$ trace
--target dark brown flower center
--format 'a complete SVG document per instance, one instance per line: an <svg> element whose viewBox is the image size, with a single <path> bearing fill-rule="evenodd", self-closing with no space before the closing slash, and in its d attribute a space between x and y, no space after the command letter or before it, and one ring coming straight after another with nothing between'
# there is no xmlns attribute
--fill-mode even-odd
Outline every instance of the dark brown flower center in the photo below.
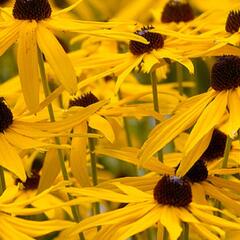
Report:
<svg viewBox="0 0 240 240"><path fill-rule="evenodd" d="M32 175L29 177L28 175L27 178L25 182L23 182L18 178L16 179L15 184L21 183L23 186L25 191L26 190L33 190L38 188L39 183L40 179L40 175L35 171L32 171Z"/></svg>
<svg viewBox="0 0 240 240"><path fill-rule="evenodd" d="M163 47L164 45L164 41L163 36L159 33L150 32L148 31L155 28L151 26L147 26L149 27L144 27L134 33L136 34L143 37L150 42L148 43L150 44L146 44L139 42L131 40L129 44L129 48L130 52L134 55L140 55L147 52L151 52L154 48L156 50Z"/></svg>
<svg viewBox="0 0 240 240"><path fill-rule="evenodd" d="M10 0L0 0L0 4L3 4L9 1Z"/></svg>
<svg viewBox="0 0 240 240"><path fill-rule="evenodd" d="M208 171L207 169L206 162L204 160L200 159L201 160L198 160L186 174L184 177L185 178L186 178L190 181L194 183L195 182L201 182L207 179L208 175Z"/></svg>
<svg viewBox="0 0 240 240"><path fill-rule="evenodd" d="M174 176L170 176L164 175L154 188L154 199L160 204L164 205L168 205L178 207L185 207L189 205L191 203L192 199L192 194L191 187L187 179L181 178Z"/></svg>
<svg viewBox="0 0 240 240"><path fill-rule="evenodd" d="M227 139L227 136L219 130L215 129L213 132L211 140L208 146L208 147L203 154L202 153L201 159L205 161L212 161L216 159L224 156L225 147Z"/></svg>
<svg viewBox="0 0 240 240"><path fill-rule="evenodd" d="M186 22L190 21L194 19L194 15L193 10L189 4L185 1L177 0L170 0L165 6L162 13L161 20L164 23L169 23L173 22L177 23L182 22Z"/></svg>
<svg viewBox="0 0 240 240"><path fill-rule="evenodd" d="M4 133L5 129L6 131L7 129L13 122L13 115L11 111L7 106L4 101L4 98L0 97L0 132L3 133Z"/></svg>
<svg viewBox="0 0 240 240"><path fill-rule="evenodd" d="M238 32L240 25L240 11L238 10L236 11L231 11L229 12L225 26L225 28L226 32L233 33Z"/></svg>
<svg viewBox="0 0 240 240"><path fill-rule="evenodd" d="M45 19L50 17L52 12L51 7L48 1L49 0L16 0L13 10L13 15L15 19L24 20L35 20L37 21Z"/></svg>
<svg viewBox="0 0 240 240"><path fill-rule="evenodd" d="M211 86L214 90L219 91L227 90L237 88L240 84L240 58L236 56L230 55L228 56L219 57L216 63L213 65L211 73Z"/></svg>
<svg viewBox="0 0 240 240"><path fill-rule="evenodd" d="M89 92L89 93L84 94L79 97L69 101L69 107L76 106L86 107L90 105L98 102L99 100L93 93Z"/></svg>

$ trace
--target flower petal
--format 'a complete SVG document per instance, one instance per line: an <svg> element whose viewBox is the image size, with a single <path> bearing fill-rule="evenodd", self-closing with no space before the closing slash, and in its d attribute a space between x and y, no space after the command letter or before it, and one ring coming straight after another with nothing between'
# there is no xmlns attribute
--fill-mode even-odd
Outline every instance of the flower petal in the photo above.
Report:
<svg viewBox="0 0 240 240"><path fill-rule="evenodd" d="M57 77L57 78L70 93L74 94L77 90L77 81L75 71L69 58L60 44L52 32L40 24L38 24L37 33L37 42L41 50L44 54L48 62L55 73Z"/></svg>
<svg viewBox="0 0 240 240"><path fill-rule="evenodd" d="M115 137L111 124L104 118L98 114L94 114L90 116L88 122L90 127L94 129L98 130L112 143L114 142L115 138Z"/></svg>
<svg viewBox="0 0 240 240"><path fill-rule="evenodd" d="M21 82L24 98L27 106L31 112L35 113L39 104L39 87L40 81L39 83L38 62L38 57L37 48L36 33L37 23L34 21L26 23L20 32L19 31L18 46L17 55L19 74Z"/></svg>

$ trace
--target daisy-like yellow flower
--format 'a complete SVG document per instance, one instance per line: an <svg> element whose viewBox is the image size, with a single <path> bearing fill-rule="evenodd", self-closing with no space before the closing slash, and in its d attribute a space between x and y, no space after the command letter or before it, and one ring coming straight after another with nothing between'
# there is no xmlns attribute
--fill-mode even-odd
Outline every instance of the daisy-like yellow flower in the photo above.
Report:
<svg viewBox="0 0 240 240"><path fill-rule="evenodd" d="M213 160L223 156L227 137L221 132L217 130L214 130L214 134L208 147L197 162L192 166L184 176L186 178L190 181L193 194L194 201L200 204L207 204L207 198L212 197L210 198L217 199L227 209L238 215L240 215L238 198L232 195L239 192L238 187L240 184L239 180L224 179L220 176L234 174L240 173L240 169L235 166L231 168L219 168L221 161L213 162ZM161 174L175 175L176 170L177 170L182 159L182 153L173 152L173 153L164 154L164 164L159 161L158 159L153 157L142 165L142 167L153 172L150 174L138 179L138 177L131 177L119 179L114 179L105 183L101 183L100 186L104 188L114 187L109 183L118 182L133 186L145 191L150 191L154 186L155 182L159 180ZM97 154L108 156L134 164L138 166L140 163L137 157L139 150L138 148L112 148L99 146L96 150ZM232 184L227 185L227 181Z"/></svg>
<svg viewBox="0 0 240 240"><path fill-rule="evenodd" d="M0 138L1 144L0 165L7 169L18 176L21 180L26 181L26 176L24 168L23 162L18 153L18 149L25 149L40 148L48 145L50 143L43 142L39 140L40 137L45 138L51 136L45 132L38 129L34 128L31 121L25 121L24 118L25 116L18 113L17 107L12 110L7 106L3 98L1 98L0 105L0 111L1 115L0 122Z"/></svg>
<svg viewBox="0 0 240 240"><path fill-rule="evenodd" d="M180 105L177 112L169 119L159 124L151 133L149 137L142 147L140 155L140 159L143 161L147 161L155 153L185 130L193 126L193 128L183 150L184 157L176 174L184 175L193 165L199 158L206 149L209 144L214 128L226 121L229 123L227 133L232 138L236 137L237 132L240 127L239 114L237 106L240 104L239 71L240 58L235 56L226 56L218 59L218 61L213 65L211 76L211 88L208 92L192 97L185 101L182 106Z"/></svg>
<svg viewBox="0 0 240 240"><path fill-rule="evenodd" d="M87 32L97 35L109 35L110 30L106 30L98 34L94 31L98 29L111 27L112 25L116 25L116 23L105 23L82 21L61 18L61 14L69 11L77 5L81 1L77 1L71 6L62 10L56 11L52 11L51 7L48 0L33 0L29 1L23 0L16 0L13 8L2 9L3 13L7 13L7 17L0 23L0 55L2 55L10 46L16 42L18 43L17 58L19 73L23 92L27 106L32 112L36 111L39 100L39 84L38 61L38 47L45 57L48 63L49 63L57 78L70 93L74 94L77 89L77 83L76 74L71 62L58 41L53 32L56 31L68 31L72 32L81 31L86 34ZM12 10L12 15L8 12Z"/></svg>
<svg viewBox="0 0 240 240"><path fill-rule="evenodd" d="M77 196L90 196L98 199L116 202L128 203L128 205L120 209L97 215L83 220L75 226L63 232L65 236L73 236L78 233L102 225L102 229L95 235L95 239L101 240L106 239L126 240L133 235L143 231L157 223L158 227L159 239L161 235L161 225L167 229L171 240L177 240L182 231L181 221L188 223L201 237L213 240L221 239L216 234L224 235L224 231L219 228L228 229L240 229L240 224L233 221L235 218L226 213L230 217L231 221L212 215L209 211L222 211L207 205L202 205L192 202L192 193L190 184L186 179L173 176L164 175L155 185L151 192L146 192L142 191L137 188L117 183L113 184L118 188L118 192L113 191L102 188L81 188L83 189L69 188L65 190Z"/></svg>
<svg viewBox="0 0 240 240"><path fill-rule="evenodd" d="M47 190L40 195L30 198L24 201L14 202L15 199L18 195L18 187L16 186L7 187L7 188L0 198L0 210L0 238L4 240L14 239L18 239L33 240L39 237L55 231L60 231L69 227L73 225L73 223L69 221L61 220L56 220L34 221L25 219L15 215L30 215L44 212L37 208L23 208L35 201L41 200L44 196L48 194L52 191L59 189L59 185ZM55 208L52 205L49 209ZM62 186L62 182L60 185Z"/></svg>
<svg viewBox="0 0 240 240"><path fill-rule="evenodd" d="M117 92L123 82L126 78L132 71L134 69L138 67L144 72L148 73L152 71L153 67L157 68L167 64L166 59L170 59L178 62L183 65L188 69L190 73L193 73L194 69L192 62L186 57L181 53L184 51L177 49L177 42L176 38L166 38L161 34L161 30L155 30L153 26L145 26L135 31L135 35L142 37L150 43L147 44L133 40L130 41L128 45L129 51L125 53L109 53L104 55L102 54L91 56L87 58L78 59L79 68L88 68L88 70L91 65L91 68L100 67L108 67L108 69L100 73L95 76L90 76L86 79L82 80L78 85L85 85L97 80L99 77L103 77L114 73L117 77L115 89L115 92ZM173 34L174 32L168 31L169 34ZM80 65L81 61L84 65L82 66Z"/></svg>

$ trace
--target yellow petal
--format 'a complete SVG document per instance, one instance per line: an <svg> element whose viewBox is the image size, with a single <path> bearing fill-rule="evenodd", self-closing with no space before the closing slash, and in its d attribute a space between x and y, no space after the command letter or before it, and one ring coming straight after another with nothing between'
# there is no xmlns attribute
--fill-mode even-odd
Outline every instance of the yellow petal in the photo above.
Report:
<svg viewBox="0 0 240 240"><path fill-rule="evenodd" d="M166 58L168 58L178 62L187 68L192 75L194 72L194 67L192 61L187 58L185 58L180 55L178 55L169 50L170 49L164 48L159 49L161 50L155 51L154 49L153 53L156 57L161 59Z"/></svg>
<svg viewBox="0 0 240 240"><path fill-rule="evenodd" d="M74 94L77 90L77 81L75 71L69 58L60 44L52 32L51 32L46 28L40 24L38 24L37 33L37 42L46 59L55 73L57 78L70 93Z"/></svg>
<svg viewBox="0 0 240 240"><path fill-rule="evenodd" d="M5 134L0 134L0 165L7 169L11 172L15 174L23 181L27 180L26 179L25 169L24 168L23 163L17 152L7 141L4 135Z"/></svg>
<svg viewBox="0 0 240 240"><path fill-rule="evenodd" d="M179 219L176 213L175 212L175 208L170 206L163 206L161 212L160 221L164 226L167 230L169 234L171 240L177 240L181 234L182 230L181 224Z"/></svg>
<svg viewBox="0 0 240 240"><path fill-rule="evenodd" d="M57 155L57 150L55 149L49 149L45 156L44 163L42 168L42 172L38 188L38 193L42 192L52 186L61 169L59 159Z"/></svg>
<svg viewBox="0 0 240 240"><path fill-rule="evenodd" d="M88 139L85 137L74 137L72 140L70 156L70 167L73 174L79 182L83 187L91 186L88 172L87 161L87 147ZM87 124L85 121L73 128L73 133L80 134L87 134Z"/></svg>
<svg viewBox="0 0 240 240"><path fill-rule="evenodd" d="M229 93L228 105L229 111L229 129L230 137L234 138L236 135L236 133L240 127L240 114L238 110L238 109L240 105L240 97L237 92L236 90L231 90Z"/></svg>
<svg viewBox="0 0 240 240"><path fill-rule="evenodd" d="M24 25L22 21L14 21L10 26L2 30L1 29L0 36L0 55L4 54L4 53L11 45L17 41L19 32L21 32L22 27L25 27L21 25Z"/></svg>
<svg viewBox="0 0 240 240"><path fill-rule="evenodd" d="M195 104L191 106L186 110L178 113L169 119L164 121L156 126L151 132L149 138L145 142L140 152L140 158L142 162L146 161L151 158L152 155L164 147L168 143L186 129L192 126L198 117L204 109L209 102L211 101L214 96L212 92L210 92L201 95L201 99L199 99ZM191 99L188 100L190 105ZM195 101L195 98L192 99Z"/></svg>
<svg viewBox="0 0 240 240"><path fill-rule="evenodd" d="M184 176L187 172L201 156L203 153L207 148L211 140L212 136L213 129L212 129L187 153L184 153L182 161L181 160L180 165L176 173L177 175Z"/></svg>
<svg viewBox="0 0 240 240"><path fill-rule="evenodd" d="M17 55L19 74L21 82L24 98L27 106L31 112L36 112L37 108L39 104L39 86L38 61L37 45L36 38L36 31L37 23L34 21L26 23L19 34L18 45Z"/></svg>
<svg viewBox="0 0 240 240"><path fill-rule="evenodd" d="M118 224L122 222L130 221L133 219L135 222L135 219L140 217L150 210L152 208L152 204L146 203L140 203L142 204L137 204L120 209L105 213L91 217L87 218L83 220L76 226L67 230L64 232L64 236L69 236L74 235L87 229L92 228L97 226L113 224Z"/></svg>
<svg viewBox="0 0 240 240"><path fill-rule="evenodd" d="M142 60L144 55L142 55L138 57L133 57L131 64L129 64L129 65L118 77L116 83L115 89L115 93L117 93L121 85L126 78L131 72L134 68L140 64Z"/></svg>
<svg viewBox="0 0 240 240"><path fill-rule="evenodd" d="M240 224L232 221L229 221L223 218L221 218L197 209L194 209L193 211L194 215L200 219L202 221L206 223L212 224L216 226L232 229L236 229L239 230L240 228Z"/></svg>
<svg viewBox="0 0 240 240"><path fill-rule="evenodd" d="M123 240L127 239L131 236L135 234L139 233L152 226L159 220L161 213L161 212L158 206L156 206L156 207L152 209L147 213L143 216L131 224L127 224L127 226L121 227L117 229L116 230L114 234L112 234L111 239L114 240L114 239L119 240Z"/></svg>
<svg viewBox="0 0 240 240"><path fill-rule="evenodd" d="M104 118L97 114L94 114L90 116L88 122L90 127L94 129L98 130L112 143L114 142L115 138L115 137L111 124Z"/></svg>
<svg viewBox="0 0 240 240"><path fill-rule="evenodd" d="M186 155L208 132L221 122L221 120L223 116L226 111L226 107L228 98L228 93L225 91L221 92L218 93L218 94L212 102L208 105L199 118L197 122L192 130L186 143L184 151Z"/></svg>

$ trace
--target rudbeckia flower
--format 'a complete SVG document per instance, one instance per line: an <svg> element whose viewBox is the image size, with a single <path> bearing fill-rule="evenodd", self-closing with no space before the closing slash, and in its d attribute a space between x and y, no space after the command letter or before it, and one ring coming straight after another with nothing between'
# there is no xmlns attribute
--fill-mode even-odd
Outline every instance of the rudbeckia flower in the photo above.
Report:
<svg viewBox="0 0 240 240"><path fill-rule="evenodd" d="M48 194L52 191L57 191L61 185L62 188L62 182L60 185L52 187L52 188L47 190L40 195L30 198L25 201L14 202L14 200L18 195L18 187L16 186L8 187L0 198L0 220L0 238L4 240L15 239L20 239L33 240L39 237L56 231L60 231L69 227L73 225L73 223L69 221L61 220L52 220L38 221L28 220L23 218L15 215L27 215L36 214L36 212L42 213L41 209L31 208L23 208L26 206L37 200L39 200L47 194ZM51 206L50 209L55 207Z"/></svg>
<svg viewBox="0 0 240 240"><path fill-rule="evenodd" d="M78 233L102 225L102 229L95 235L95 239L101 240L106 239L110 239L124 240L135 234L141 232L157 223L158 225L158 234L161 234L161 225L167 229L171 240L177 240L181 234L182 230L181 221L189 224L195 232L197 232L202 238L213 239L220 239L216 234L224 235L224 231L220 228L227 229L240 229L240 224L235 222L233 217L226 213L226 215L230 217L231 221L213 215L208 211L222 211L210 206L198 204L192 201L192 193L190 184L186 179L173 176L164 175L155 185L151 192L144 192L137 188L118 183L113 184L118 188L117 192L100 188L83 188L81 189L69 188L65 190L77 196L93 196L98 199L116 202L128 203L128 205L120 209L97 215L83 220L78 224L73 227L63 231L65 236L73 236Z"/></svg>
<svg viewBox="0 0 240 240"><path fill-rule="evenodd" d="M166 38L161 34L153 26L145 26L135 31L135 36L140 36L150 42L147 44L133 40L128 43L129 51L125 53L109 53L104 55L100 54L97 56L94 55L87 58L78 59L79 69L84 68L84 67L90 69L89 66L94 69L96 67L108 67L108 69L94 76L90 76L86 79L83 79L79 84L79 86L84 85L91 83L101 77L104 77L111 74L115 74L117 77L115 91L116 93L118 91L121 85L128 75L137 67L144 72L147 73L151 72L153 68L157 68L167 64L166 59L170 59L178 62L183 65L188 69L190 73L193 73L194 69L192 62L186 57L182 53L183 51L177 48L176 38ZM84 64L81 67L81 61Z"/></svg>
<svg viewBox="0 0 240 240"><path fill-rule="evenodd" d="M23 162L18 153L18 149L32 149L46 147L49 143L39 140L39 138L47 138L51 135L36 128L35 129L33 125L34 121L26 121L24 115L18 113L18 109L17 107L12 110L7 106L3 98L1 98L0 105L0 138L1 144L0 165L7 169L18 176L21 180L25 181L26 177Z"/></svg>
<svg viewBox="0 0 240 240"><path fill-rule="evenodd" d="M63 48L58 41L53 32L55 31L82 32L86 34L91 32L95 35L100 35L109 36L110 31L106 30L98 33L94 31L103 28L108 28L117 23L104 23L72 20L68 18L63 20L60 16L61 14L69 11L77 5L80 1L75 2L72 6L61 10L52 12L52 10L48 0L33 0L29 1L25 0L16 0L14 6L10 9L12 12L12 16L9 14L8 9L2 9L3 13L7 13L7 17L0 24L0 55L2 55L10 46L16 42L18 42L17 58L20 78L23 92L27 106L32 112L36 111L39 100L39 85L38 62L38 46L53 70L57 78L70 93L74 94L77 89L77 81L75 72L71 62L65 53Z"/></svg>
<svg viewBox="0 0 240 240"><path fill-rule="evenodd" d="M223 206L235 214L240 215L239 206L239 202L234 194L239 192L238 187L240 183L237 179L223 179L222 176L227 175L236 174L240 172L240 170L236 165L231 168L221 168L221 159L213 163L213 160L223 156L225 147L224 142L224 134L214 129L214 134L208 147L202 155L184 176L186 178L190 181L193 194L194 201L201 204L207 204L207 200L209 197L217 200L222 203ZM100 187L113 189L110 183L119 182L136 187L145 191L150 191L156 181L160 179L162 174L174 175L177 170L182 159L182 153L173 152L173 153L164 154L164 164L159 161L158 159L153 157L144 163L141 167L151 171L151 174L142 177L138 179L138 177L130 177L118 179L114 179L110 181L104 182L99 185ZM117 148L103 147L99 146L96 150L97 154L115 158L139 166L140 164L139 160L137 157L139 150L138 148ZM225 136L225 143L226 141L226 134ZM227 183L232 183L228 185Z"/></svg>
<svg viewBox="0 0 240 240"><path fill-rule="evenodd" d="M239 90L240 92L239 74L240 58L235 56L225 56L219 58L212 68L211 79L211 88L208 92L190 98L183 103L183 105L179 107L174 115L169 119L159 124L152 132L142 147L140 154L140 158L142 161L146 161L155 153L185 130L193 126L189 137L187 141L183 152L184 156L178 169L177 174L184 175L193 165L206 149L209 144L214 128L219 125L223 124L225 120L229 123L227 133L232 138L236 137L237 132L240 127L239 114L237 110L240 103L240 99Z"/></svg>

